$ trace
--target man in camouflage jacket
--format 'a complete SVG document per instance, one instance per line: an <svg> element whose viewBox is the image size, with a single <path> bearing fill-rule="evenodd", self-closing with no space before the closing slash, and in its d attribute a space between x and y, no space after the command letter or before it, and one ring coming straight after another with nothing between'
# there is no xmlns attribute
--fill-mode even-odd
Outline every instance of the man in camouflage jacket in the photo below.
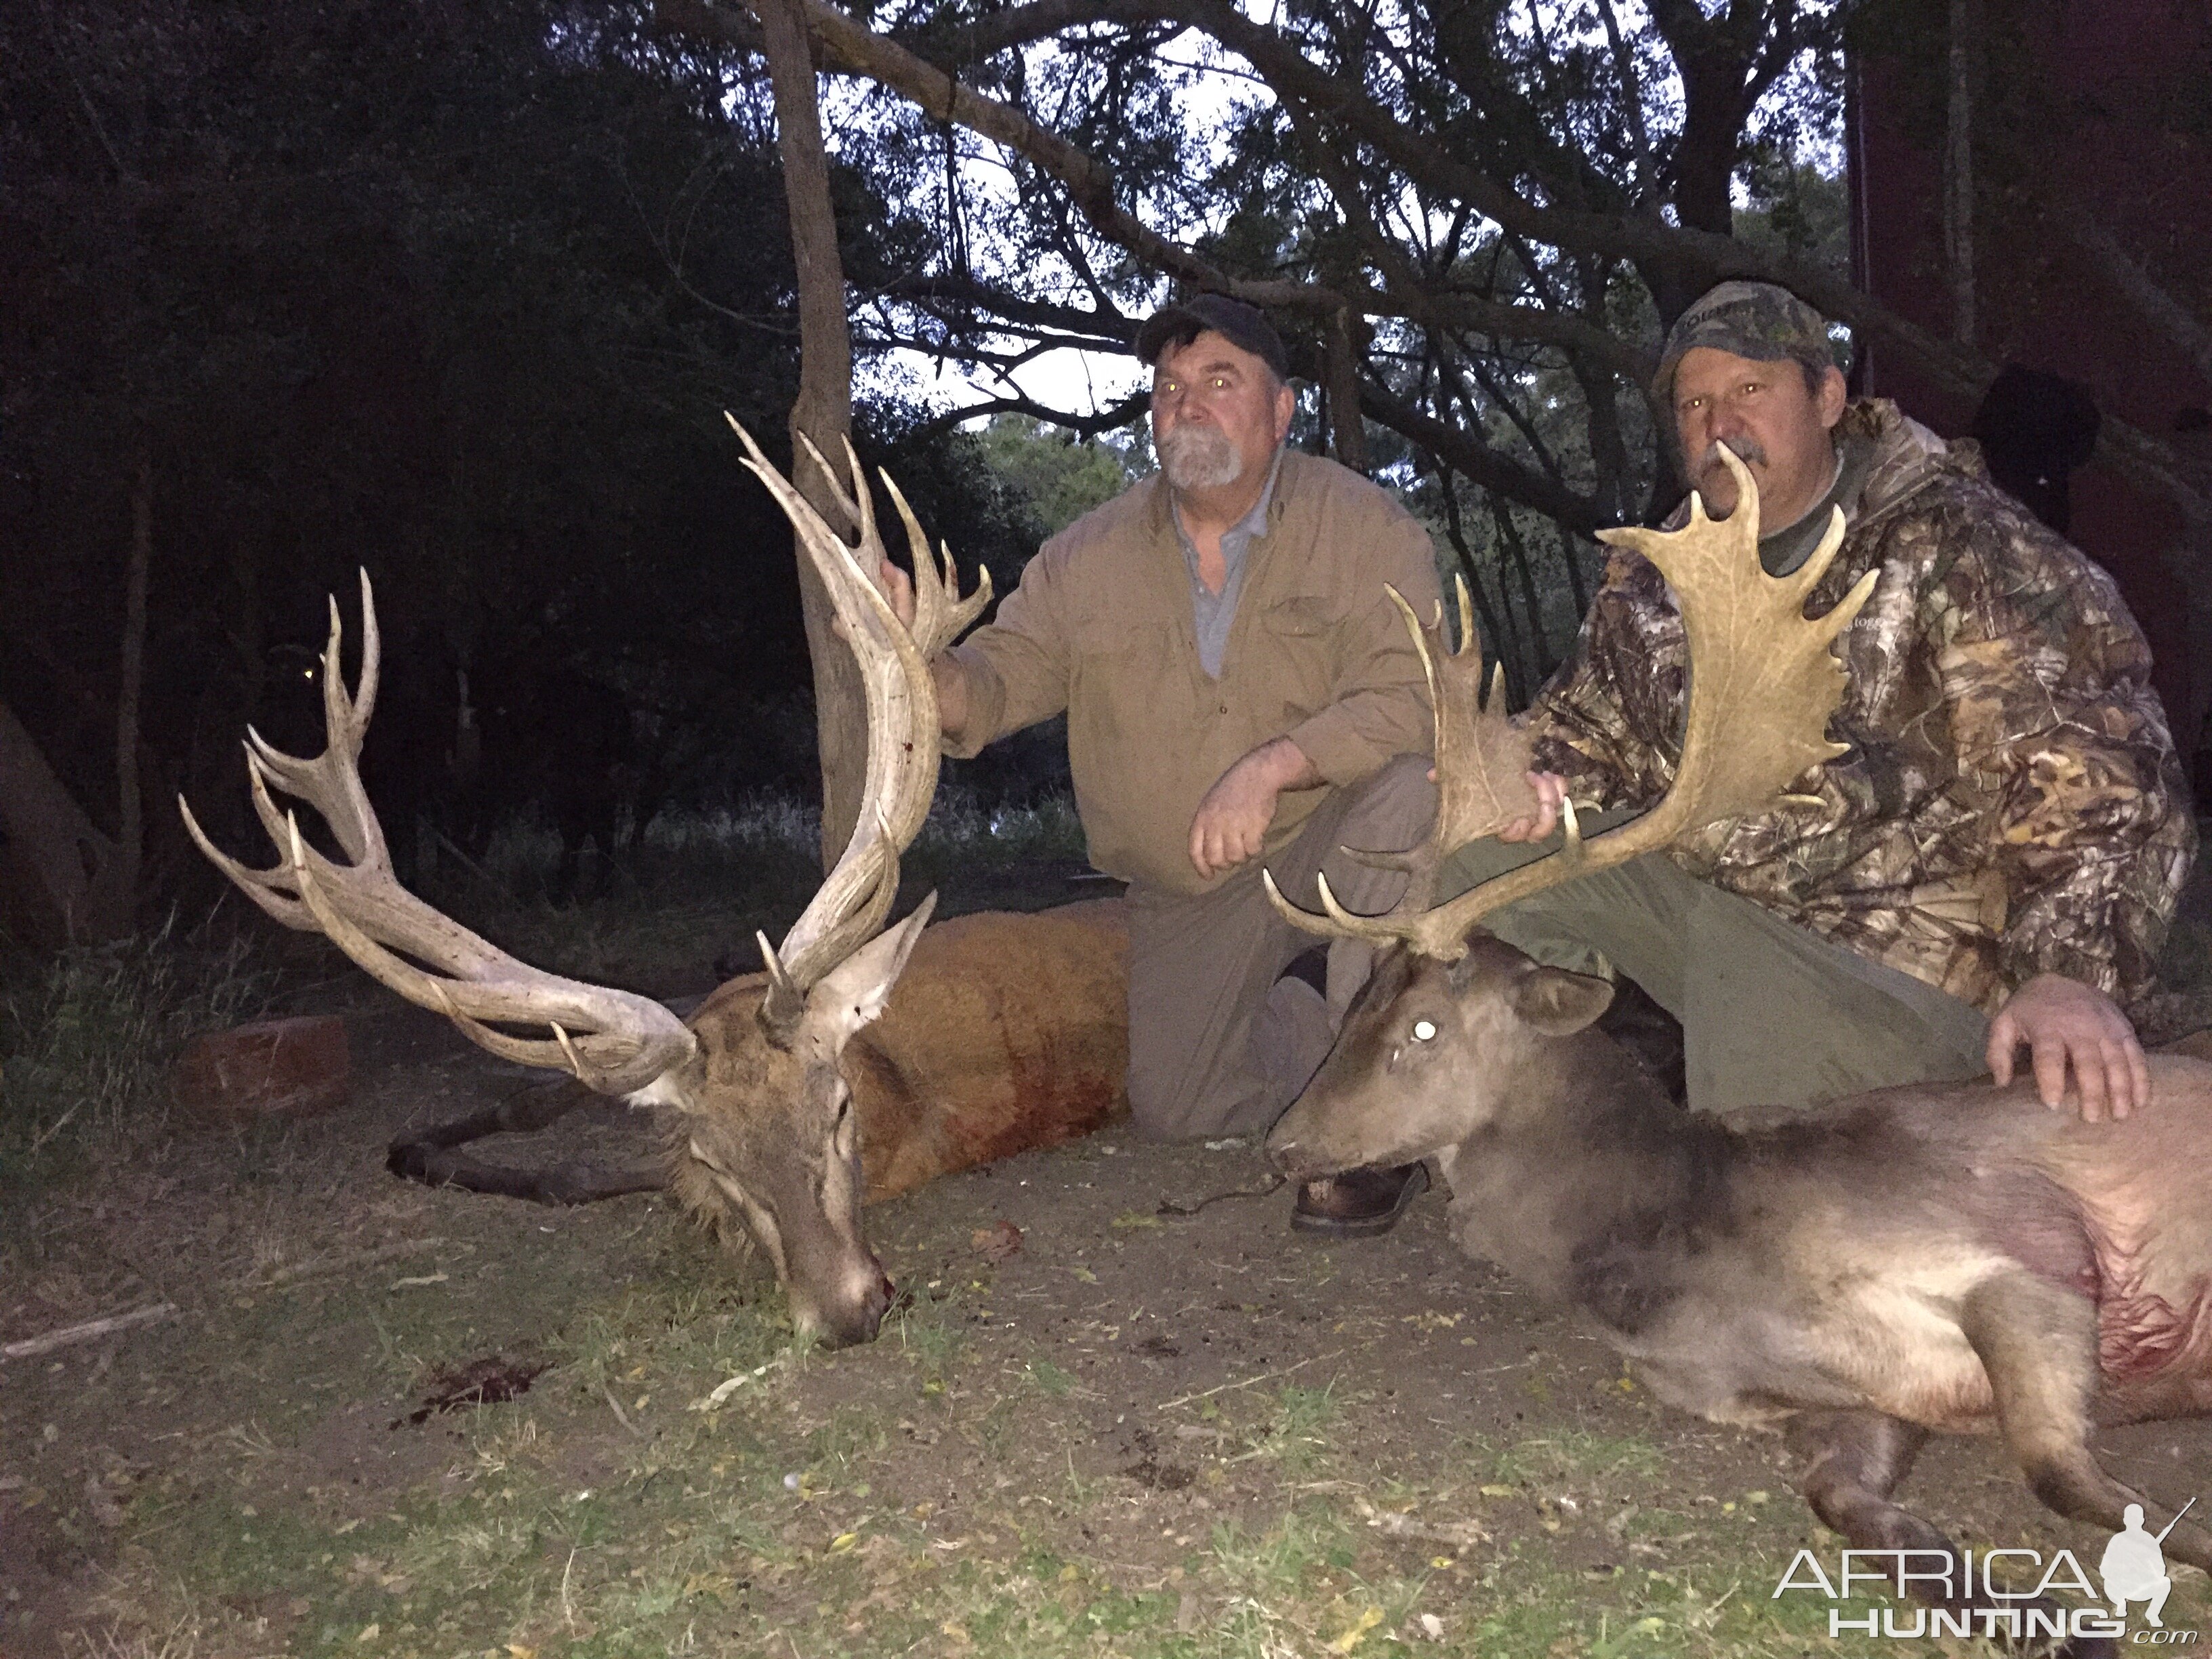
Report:
<svg viewBox="0 0 2212 1659"><path fill-rule="evenodd" d="M2061 1103L2070 1067L2084 1115L2122 1115L2148 1095L2148 1073L2125 1008L2149 989L2154 962L2195 852L2196 830L2141 631L2104 572L1989 483L1973 445L1945 443L1881 400L1848 405L1821 318L1784 289L1729 282L1693 305L1671 332L1658 377L1692 483L1719 513L1733 507L1734 483L1716 452L1724 443L1748 464L1762 493L1761 563L1777 575L1802 565L1838 506L1848 534L1807 609L1826 611L1869 568L1882 574L1841 646L1850 685L1829 731L1850 752L1821 767L1805 801L1711 827L1669 850L1680 871L1989 1017L1985 1063L2004 1082L2026 1044L2045 1103ZM1682 623L1662 577L1640 554L1614 554L1572 655L1528 714L1541 815L1507 832L1516 841L1547 834L1563 795L1609 808L1649 808L1673 781L1687 672Z"/></svg>

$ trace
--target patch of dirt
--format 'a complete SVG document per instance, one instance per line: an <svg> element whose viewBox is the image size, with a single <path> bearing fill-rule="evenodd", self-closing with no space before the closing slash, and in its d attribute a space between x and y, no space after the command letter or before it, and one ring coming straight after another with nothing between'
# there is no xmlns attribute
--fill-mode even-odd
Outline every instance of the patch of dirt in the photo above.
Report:
<svg viewBox="0 0 2212 1659"><path fill-rule="evenodd" d="M495 1354L456 1365L436 1366L423 1381L422 1403L413 1411L392 1421L392 1427L423 1425L432 1415L471 1407L507 1403L528 1393L537 1377L550 1368L550 1360L523 1359Z"/></svg>
<svg viewBox="0 0 2212 1659"><path fill-rule="evenodd" d="M1778 1443L1661 1410L1603 1346L1451 1244L1441 1191L1424 1194L1384 1239L1321 1243L1289 1231L1290 1197L1250 1146L1148 1147L1115 1132L961 1174L868 1212L868 1232L902 1296L878 1343L749 1373L738 1398L773 1388L793 1442L826 1468L840 1434L866 1437L863 1497L826 1497L795 1471L743 1504L763 1537L848 1540L861 1513L908 1517L926 1559L970 1561L1044 1544L1116 1583L1168 1583L1204 1538L1262 1529L1302 1503L1334 1505L1410 1573L1480 1548L1501 1562L1523 1540L1595 1583L1632 1563L1705 1559L1741 1547L1740 1501L1765 1503L1790 1536L1817 1541ZM153 1582L192 1528L248 1535L288 1520L340 1534L495 1478L505 1452L477 1428L542 1435L563 1488L586 1497L696 1427L696 1382L648 1375L604 1328L641 1296L662 1331L705 1330L763 1304L760 1272L712 1249L657 1196L564 1211L398 1182L382 1170L385 1143L403 1126L459 1115L531 1079L471 1048L441 1021L369 990L348 1002L358 1090L347 1110L266 1136L206 1135L91 1184L39 1197L0 1222L0 1337L12 1338L161 1297L182 1310L179 1319L0 1370L0 1653L40 1659L155 1609L118 1586ZM1905 1499L1939 1524L1984 1540L2102 1542L2041 1510L1994 1443L1951 1439L1930 1446ZM2212 1492L2212 1421L2113 1428L2098 1438L2106 1467L2162 1504ZM652 1139L646 1116L598 1108L507 1155L517 1161L633 1155ZM242 1578L199 1588L269 1652L307 1638L305 1603ZM802 1573L729 1571L727 1594L763 1619L817 1603ZM1655 1539L1638 1531L1638 1509L1689 1516ZM369 1560L353 1577L368 1586L404 1581L399 1567ZM689 1462L647 1479L714 1485ZM1383 1502L1396 1489L1425 1495L1413 1516Z"/></svg>

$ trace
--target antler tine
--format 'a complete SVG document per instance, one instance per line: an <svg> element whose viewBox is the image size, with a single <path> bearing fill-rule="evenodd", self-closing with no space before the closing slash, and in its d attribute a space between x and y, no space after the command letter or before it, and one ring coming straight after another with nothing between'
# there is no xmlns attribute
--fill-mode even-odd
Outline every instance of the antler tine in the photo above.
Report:
<svg viewBox="0 0 2212 1659"><path fill-rule="evenodd" d="M1674 783L1661 804L1630 823L1583 842L1569 805L1563 851L1487 882L1419 917L1405 936L1425 955L1449 961L1465 955L1468 933L1484 915L1558 883L1665 847L1707 824L1767 810L1796 778L1849 748L1826 738L1826 727L1844 692L1848 677L1831 648L1872 592L1879 573L1869 570L1832 611L1808 621L1802 608L1842 544L1844 520L1836 512L1816 555L1789 578L1769 578L1758 562L1759 503L1756 483L1745 465L1723 445L1720 453L1738 483L1738 506L1726 520L1711 520L1694 494L1686 526L1673 533L1632 527L1601 532L1602 540L1640 551L1657 567L1678 597L1692 667L1687 714Z"/></svg>
<svg viewBox="0 0 2212 1659"><path fill-rule="evenodd" d="M1261 868L1262 885L1271 904L1287 921L1304 931L1326 939L1358 939L1385 945L1410 937L1396 911L1384 916L1364 917L1346 910L1336 898L1324 874L1316 877L1323 910L1318 915L1292 903L1283 895L1270 870Z"/></svg>
<svg viewBox="0 0 2212 1659"><path fill-rule="evenodd" d="M988 567L979 568L979 588L965 600L957 599L957 568L948 544L934 552L906 497L886 469L878 472L906 528L916 599L914 636L925 660L932 660L981 614L992 598L992 579Z"/></svg>
<svg viewBox="0 0 2212 1659"><path fill-rule="evenodd" d="M956 601L957 578L948 551L937 566L910 506L887 474L884 475L915 553L916 611L912 629L902 624L874 579L883 548L863 471L849 441L845 445L850 492L803 434L796 442L822 471L840 506L860 527L858 550L833 532L738 422L731 419L749 456L744 463L783 506L818 574L861 672L867 711L867 753L861 807L851 837L831 872L778 948L762 944L772 984L762 1011L772 1025L787 1024L803 1011L805 994L820 977L880 929L896 898L901 854L920 831L935 788L941 756L939 707L928 660L970 622L988 597L988 584L969 601Z"/></svg>
<svg viewBox="0 0 2212 1659"><path fill-rule="evenodd" d="M1411 635L1428 685L1432 710L1438 811L1428 836L1402 854L1344 848L1348 856L1370 867L1404 872L1408 878L1405 894L1384 917L1352 918L1322 886L1323 911L1334 927L1308 911L1291 917L1291 907L1276 894L1277 908L1306 930L1375 940L1414 938L1433 898L1436 873L1443 858L1457 848L1537 811L1527 776L1529 763L1526 740L1505 719L1503 665L1494 665L1485 696L1483 654L1474 625L1471 598L1462 576L1455 582L1461 633L1457 646L1448 645L1442 605L1425 624L1395 587L1385 587Z"/></svg>
<svg viewBox="0 0 2212 1659"><path fill-rule="evenodd" d="M601 1093L627 1094L642 1088L696 1052L694 1036L671 1011L642 997L549 974L507 956L398 885L380 830L360 781L356 765L379 659L373 595L364 574L363 673L361 694L350 697L342 682L337 613L325 659L325 703L330 746L312 762L285 755L254 736L247 747L248 775L256 813L280 850L279 865L264 872L248 868L213 847L180 795L179 803L188 832L201 851L271 918L296 930L321 932L365 970L409 1000L446 1015L479 1046L520 1063L568 1071ZM349 861L336 862L307 845L295 817L279 811L271 787L310 805L330 823ZM550 1026L552 1039L527 1039L491 1028L495 1024Z"/></svg>
<svg viewBox="0 0 2212 1659"><path fill-rule="evenodd" d="M352 863L389 869L389 855L380 829L359 779L358 763L369 716L373 711L380 668L380 634L375 621L372 586L365 569L359 575L364 617L362 673L358 696L349 695L342 667L343 623L333 596L330 603L330 629L323 657L322 694L327 746L324 753L311 759L291 756L275 748L249 725L246 734L250 775L273 784L279 792L307 803L325 819ZM269 834L281 847L280 815L260 796L258 781L256 807Z"/></svg>

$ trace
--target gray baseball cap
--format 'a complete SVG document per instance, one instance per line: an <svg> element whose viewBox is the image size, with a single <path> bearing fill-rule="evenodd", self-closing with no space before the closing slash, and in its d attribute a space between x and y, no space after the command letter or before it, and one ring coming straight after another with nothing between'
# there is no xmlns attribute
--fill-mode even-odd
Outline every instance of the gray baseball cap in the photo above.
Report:
<svg viewBox="0 0 2212 1659"><path fill-rule="evenodd" d="M1263 359L1279 380L1290 379L1287 357L1282 341L1266 315L1255 307L1218 294L1204 293L1173 303L1157 312L1142 325L1136 337L1137 356L1148 365L1156 365L1161 353L1171 344L1185 344L1203 331L1216 331L1235 345Z"/></svg>
<svg viewBox="0 0 2212 1659"><path fill-rule="evenodd" d="M1673 381L1682 356L1697 347L1710 347L1756 362L1794 360L1816 371L1835 367L1824 318L1813 307L1778 284L1730 279L1711 289L1684 311L1668 336L1652 390L1662 404L1671 404Z"/></svg>

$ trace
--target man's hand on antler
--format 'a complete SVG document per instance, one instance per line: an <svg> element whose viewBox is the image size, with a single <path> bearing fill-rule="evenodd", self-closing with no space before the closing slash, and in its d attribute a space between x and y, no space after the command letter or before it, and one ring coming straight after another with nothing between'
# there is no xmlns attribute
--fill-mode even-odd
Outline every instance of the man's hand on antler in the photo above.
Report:
<svg viewBox="0 0 2212 1659"><path fill-rule="evenodd" d="M1532 770L1526 775L1537 799L1539 811L1536 817L1516 819L1497 833L1498 840L1510 842L1539 842L1549 836L1557 825L1569 790L1565 778L1555 773Z"/></svg>
<svg viewBox="0 0 2212 1659"><path fill-rule="evenodd" d="M1245 755L1222 775L1201 800L1194 818L1188 850L1200 877L1209 878L1261 854L1279 794L1287 789L1313 787L1322 781L1306 754L1290 738L1271 740Z"/></svg>
<svg viewBox="0 0 2212 1659"><path fill-rule="evenodd" d="M911 629L915 612L915 596L912 577L885 556L878 561L877 584L888 600L902 625Z"/></svg>
<svg viewBox="0 0 2212 1659"><path fill-rule="evenodd" d="M2122 1118L2150 1101L2150 1079L2143 1050L2129 1020L2110 998L2093 988L2057 975L2044 973L2023 983L2005 1003L1991 1024L1985 1058L1999 1086L2011 1083L2017 1049L2024 1043L2031 1049L2033 1072L2043 1104L2054 1109L2063 1104L2069 1064L2080 1094L2081 1115L2087 1122Z"/></svg>

